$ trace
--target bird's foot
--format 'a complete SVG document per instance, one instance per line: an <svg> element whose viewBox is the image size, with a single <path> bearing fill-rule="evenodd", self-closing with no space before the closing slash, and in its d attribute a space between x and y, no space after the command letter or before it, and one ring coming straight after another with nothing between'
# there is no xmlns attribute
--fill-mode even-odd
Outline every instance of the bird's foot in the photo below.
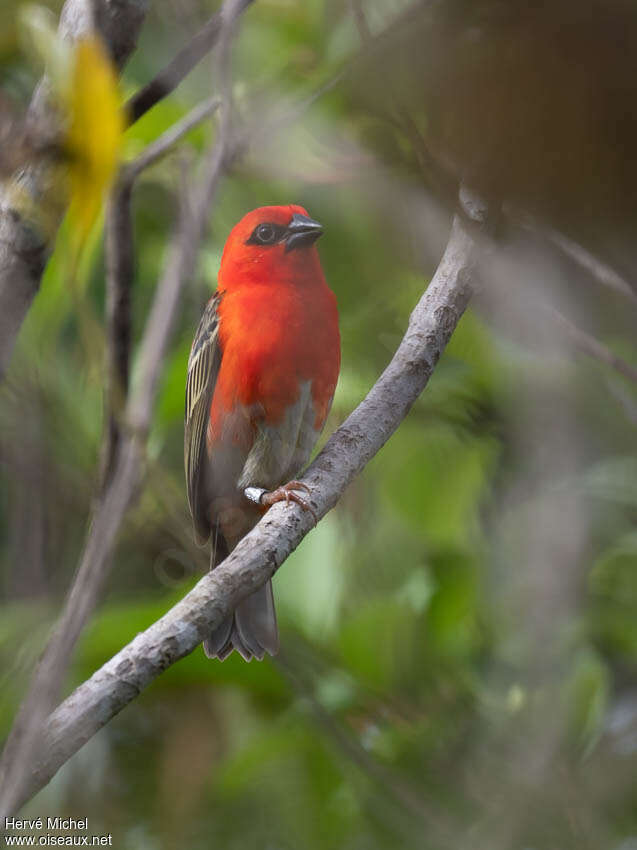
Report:
<svg viewBox="0 0 637 850"><path fill-rule="evenodd" d="M311 514L314 520L316 526L318 519L313 509L306 500L297 491L302 490L309 494L311 493L310 488L302 482L292 480L272 491L267 490L255 487L249 487L244 490L244 494L249 500L254 502L267 508L278 502L285 501L288 506L292 501Z"/></svg>

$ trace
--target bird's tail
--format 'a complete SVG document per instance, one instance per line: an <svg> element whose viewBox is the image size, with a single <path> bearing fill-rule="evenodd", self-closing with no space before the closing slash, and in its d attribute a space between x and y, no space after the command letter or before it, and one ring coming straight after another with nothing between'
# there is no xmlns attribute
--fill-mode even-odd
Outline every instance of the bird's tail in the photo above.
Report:
<svg viewBox="0 0 637 850"><path fill-rule="evenodd" d="M277 624L271 580L240 603L233 614L226 618L203 643L205 653L208 657L223 660L234 650L238 651L247 662L253 657L262 660L266 652L273 656L277 653L279 645Z"/></svg>
<svg viewBox="0 0 637 850"><path fill-rule="evenodd" d="M254 657L261 661L266 652L274 656L279 650L278 629L271 580L267 583L241 602L237 607L210 635L203 643L204 652L208 657L223 660L235 649L248 662ZM242 535L228 539L217 526L214 530L211 551L211 570L232 551ZM254 525L259 518L257 514L254 518ZM247 533L244 527L241 532Z"/></svg>

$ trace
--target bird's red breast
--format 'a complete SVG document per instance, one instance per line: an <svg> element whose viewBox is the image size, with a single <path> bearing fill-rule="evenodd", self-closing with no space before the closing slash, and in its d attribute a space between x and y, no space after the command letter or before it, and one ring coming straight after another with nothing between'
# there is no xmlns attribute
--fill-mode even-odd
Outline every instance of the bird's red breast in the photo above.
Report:
<svg viewBox="0 0 637 850"><path fill-rule="evenodd" d="M302 206L262 207L248 214L232 230L224 249L218 283L219 346L222 355L221 366L211 403L207 439L209 450L221 438L227 419L239 407L249 419L257 418L274 427L282 421L287 411L297 401L302 383L309 380L315 417L314 427L318 435L326 418L337 381L340 364L340 345L336 299L325 280L316 247L312 245L300 250L289 250L285 243L262 246L249 242L251 235L260 222L266 221L286 228L294 214L308 216ZM249 427L236 429L235 442L250 442L252 434Z"/></svg>

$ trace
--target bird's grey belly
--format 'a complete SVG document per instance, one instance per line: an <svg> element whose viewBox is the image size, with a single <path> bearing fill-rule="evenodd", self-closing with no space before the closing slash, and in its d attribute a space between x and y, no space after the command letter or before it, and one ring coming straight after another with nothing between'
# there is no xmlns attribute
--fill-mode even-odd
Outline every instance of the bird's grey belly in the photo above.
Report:
<svg viewBox="0 0 637 850"><path fill-rule="evenodd" d="M311 381L301 382L299 396L295 404L289 407L282 422L272 426L262 423L258 427L258 434L244 465L238 483L240 489L250 486L259 486L270 490L279 486L297 475L307 463L320 432L314 428L315 414L311 391Z"/></svg>

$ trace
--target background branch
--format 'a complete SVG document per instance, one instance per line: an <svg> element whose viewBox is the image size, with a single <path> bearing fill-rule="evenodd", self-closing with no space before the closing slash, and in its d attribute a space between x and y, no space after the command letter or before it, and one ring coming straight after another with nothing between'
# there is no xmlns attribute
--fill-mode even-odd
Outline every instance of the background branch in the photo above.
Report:
<svg viewBox="0 0 637 850"><path fill-rule="evenodd" d="M130 643L64 701L45 724L40 754L19 794L12 795L11 807L3 807L3 813L19 807L47 782L82 745L169 666L194 650L206 635L240 602L268 579L314 526L309 513L276 504L219 567L204 577L175 607ZM303 477L312 491L312 506L320 518L336 504L346 487L380 449L399 426L426 385L439 358L468 303L477 274L477 244L456 217L447 248L430 285L411 315L407 332L390 363L366 397L331 438ZM134 463L135 442L131 442L120 458L115 483L131 488L131 476L124 478L128 464ZM109 543L112 547L114 534L113 523L116 506L102 513L111 521ZM124 496L117 494L121 511Z"/></svg>
<svg viewBox="0 0 637 850"><path fill-rule="evenodd" d="M637 306L637 294L633 286L612 267L582 245L555 228L545 226L534 220L532 216L507 204L505 208L505 214L518 226L533 233L537 233L557 248L567 257L589 274L600 284L628 299L633 306Z"/></svg>
<svg viewBox="0 0 637 850"><path fill-rule="evenodd" d="M65 211L48 178L49 165L39 162L23 169L20 179L21 187L27 191L34 209L44 207L53 213L51 231L45 235L36 223L25 219L22 211L16 210L9 194L0 195L0 380L5 374L21 325L38 290L44 269L54 242L54 237ZM134 49L147 10L148 0L125 0L116 7L107 0L67 0L60 17L60 35L75 39L93 30L98 31L117 65L121 67ZM217 43L222 27L222 11L215 14L165 68L124 105L128 123L132 124L173 90ZM54 117L48 99L48 83L45 77L36 90L29 111L29 121L35 125L53 121ZM239 14L251 4L252 0L240 0ZM46 126L46 138L53 136L51 128ZM114 215L125 212L122 206Z"/></svg>
<svg viewBox="0 0 637 850"><path fill-rule="evenodd" d="M214 46L217 42L221 31L222 19L221 12L217 12L167 65L153 79L130 98L125 107L130 125L134 123L167 95L174 90ZM239 14L250 4L253 0L241 0Z"/></svg>
<svg viewBox="0 0 637 850"><path fill-rule="evenodd" d="M123 183L131 183L147 168L151 166L164 156L191 130L205 119L213 114L219 107L221 102L219 96L214 96L196 106L183 118L172 126L154 141L148 145L142 153L131 162L124 166L121 179Z"/></svg>
<svg viewBox="0 0 637 850"><path fill-rule="evenodd" d="M35 222L29 220L24 210L16 208L15 195L4 189L0 194L0 380L6 371L19 330L40 284L41 277L54 241L55 233L65 211L58 195L59 189L50 178L51 164L37 162L23 168L20 175L20 185L31 201L30 207L49 210L52 226L46 235ZM116 4L103 0L67 0L61 13L59 31L61 37L74 40L94 31L98 32L118 66L122 67L134 48L148 7L148 0L122 0ZM49 101L49 84L45 77L36 90L29 111L29 121L36 125L55 121Z"/></svg>
<svg viewBox="0 0 637 850"><path fill-rule="evenodd" d="M120 439L120 429L125 400L128 394L131 333L131 291L134 273L134 251L133 226L131 210L132 182L119 180L113 190L107 206L105 227L106 303L106 373L104 435L101 458L100 491L104 491L110 480L110 475L114 465Z"/></svg>
<svg viewBox="0 0 637 850"><path fill-rule="evenodd" d="M131 333L131 291L134 274L134 246L131 208L132 192L136 180L142 172L168 153L181 138L218 108L220 101L217 96L200 104L148 146L135 160L125 166L111 193L107 208L106 225L106 369L107 381L105 397L105 434L101 457L100 488L101 492L107 484L115 462L120 436L124 406L128 394Z"/></svg>
<svg viewBox="0 0 637 850"><path fill-rule="evenodd" d="M637 383L637 369L621 357L613 352L597 339L577 326L561 313L554 308L549 308L549 313L553 321L557 323L578 350L584 354L612 368L619 374L631 381Z"/></svg>
<svg viewBox="0 0 637 850"><path fill-rule="evenodd" d="M121 523L141 480L145 437L151 418L158 382L167 348L181 290L194 271L199 243L203 235L210 209L226 160L226 146L228 142L229 42L236 17L245 6L244 0L231 0L223 6L220 58L220 78L222 82L221 122L217 140L208 156L203 175L191 206L190 199L183 197L179 226L171 247L163 274L158 286L140 347L138 383L125 408L126 433L118 454L112 479L103 497L98 501L75 579L60 618L39 663L31 685L6 743L0 763L2 782L0 789L0 820L23 799L24 789L35 754L40 748L42 723L56 701L62 679L76 642L95 605L107 573L107 567Z"/></svg>
<svg viewBox="0 0 637 850"><path fill-rule="evenodd" d="M637 294L632 286L616 270L596 256L580 244L569 238L564 234L551 227L542 231L546 238L600 283L627 298L633 305L637 307Z"/></svg>

